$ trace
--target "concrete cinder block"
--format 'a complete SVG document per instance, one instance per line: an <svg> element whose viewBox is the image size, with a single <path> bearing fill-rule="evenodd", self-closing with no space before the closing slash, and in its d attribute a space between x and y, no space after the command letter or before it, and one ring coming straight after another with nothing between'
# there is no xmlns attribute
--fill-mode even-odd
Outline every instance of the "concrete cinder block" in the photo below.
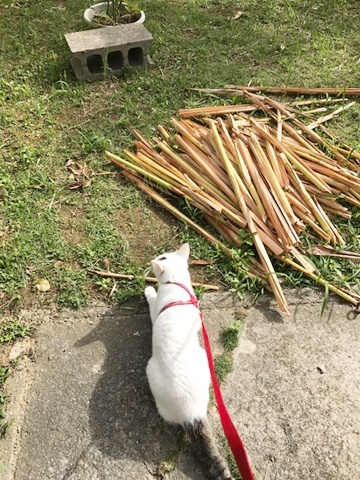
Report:
<svg viewBox="0 0 360 480"><path fill-rule="evenodd" d="M108 74L119 76L125 67L144 68L152 64L148 54L148 50L153 39L149 31L145 28L143 24L128 24L65 34L65 38L72 53L71 64L76 76L79 81L83 81L87 80L92 81L103 79Z"/></svg>

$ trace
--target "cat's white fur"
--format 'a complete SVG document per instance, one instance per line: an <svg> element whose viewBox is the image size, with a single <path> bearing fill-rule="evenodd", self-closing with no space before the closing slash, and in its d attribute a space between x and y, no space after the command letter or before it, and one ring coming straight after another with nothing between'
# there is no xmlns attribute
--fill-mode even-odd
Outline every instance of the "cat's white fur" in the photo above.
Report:
<svg viewBox="0 0 360 480"><path fill-rule="evenodd" d="M210 374L206 354L199 344L198 332L201 327L201 321L199 311L194 305L185 305L173 306L158 314L164 306L175 301L189 301L189 295L182 287L167 282L175 282L183 284L193 293L188 268L189 244L183 244L178 251L161 255L151 262L152 268L159 283L158 292L152 287L147 287L144 292L149 304L150 314L153 326L152 343L152 356L148 364L146 371L151 390L154 397L160 415L168 422L184 425L188 423L192 424L206 418L209 399Z"/></svg>

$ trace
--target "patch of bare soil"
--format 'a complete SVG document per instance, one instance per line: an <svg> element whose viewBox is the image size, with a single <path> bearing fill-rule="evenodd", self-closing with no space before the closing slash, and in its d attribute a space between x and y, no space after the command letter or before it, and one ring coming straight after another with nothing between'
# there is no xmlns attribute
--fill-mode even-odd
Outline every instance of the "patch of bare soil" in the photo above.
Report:
<svg viewBox="0 0 360 480"><path fill-rule="evenodd" d="M128 244L128 251L132 258L145 267L149 265L150 260L163 252L174 250L180 246L180 241L177 237L178 233L179 222L171 215L165 211L148 206L137 206L130 209L119 212L118 223L118 228L121 235ZM205 265L190 265L190 272L192 281L200 283L210 283L221 286L222 278L220 274L215 270L211 270Z"/></svg>
<svg viewBox="0 0 360 480"><path fill-rule="evenodd" d="M69 245L75 245L79 243L83 240L82 234L78 227L79 222L85 218L85 212L75 207L70 207L62 204L60 212L60 216L63 226L61 234Z"/></svg>
<svg viewBox="0 0 360 480"><path fill-rule="evenodd" d="M175 248L179 245L176 241L178 226L177 221L170 215L166 212L157 210L149 206L135 206L128 209L119 211L118 218L118 226L119 232L122 237L128 244L128 249L131 255L137 262L147 264L153 258L165 250L171 248Z"/></svg>

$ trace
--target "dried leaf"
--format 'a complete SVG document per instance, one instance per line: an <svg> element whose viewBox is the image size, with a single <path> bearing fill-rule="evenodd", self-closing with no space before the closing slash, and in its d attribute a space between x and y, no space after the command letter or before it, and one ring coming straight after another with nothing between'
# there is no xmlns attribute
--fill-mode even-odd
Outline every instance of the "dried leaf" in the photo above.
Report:
<svg viewBox="0 0 360 480"><path fill-rule="evenodd" d="M108 271L110 270L110 263L108 259L107 258L103 258L105 259L102 259L103 264L104 264Z"/></svg>
<svg viewBox="0 0 360 480"><path fill-rule="evenodd" d="M68 187L69 185L69 189L73 190L80 189L83 187L82 181L80 180L75 180L77 181L69 182Z"/></svg>
<svg viewBox="0 0 360 480"><path fill-rule="evenodd" d="M39 291L44 292L48 292L46 291L50 290L50 284L48 280L43 278L37 282L36 287Z"/></svg>
<svg viewBox="0 0 360 480"><path fill-rule="evenodd" d="M76 176L81 175L83 172L83 167L79 166L81 167L78 166L77 168L69 167L67 168Z"/></svg>
<svg viewBox="0 0 360 480"><path fill-rule="evenodd" d="M240 10L239 9L233 17L233 20L236 20L240 18L244 13L244 12Z"/></svg>
<svg viewBox="0 0 360 480"><path fill-rule="evenodd" d="M89 180L90 178L90 170L86 163L84 163L83 170L83 172L82 172L85 177Z"/></svg>

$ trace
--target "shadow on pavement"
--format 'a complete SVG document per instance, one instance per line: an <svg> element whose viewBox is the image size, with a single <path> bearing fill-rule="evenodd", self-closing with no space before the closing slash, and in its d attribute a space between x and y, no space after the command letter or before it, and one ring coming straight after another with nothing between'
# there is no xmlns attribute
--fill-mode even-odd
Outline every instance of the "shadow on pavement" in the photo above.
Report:
<svg viewBox="0 0 360 480"><path fill-rule="evenodd" d="M147 363L151 355L151 324L145 304L132 304L121 305L121 317L119 308L114 308L104 315L99 324L87 335L76 343L76 348L100 341L106 346L107 354L102 369L102 374L97 383L89 401L89 421L92 440L98 449L104 454L116 459L132 458L134 460L158 464L168 456L176 447L182 429L166 424L160 418L150 391L145 371Z"/></svg>

